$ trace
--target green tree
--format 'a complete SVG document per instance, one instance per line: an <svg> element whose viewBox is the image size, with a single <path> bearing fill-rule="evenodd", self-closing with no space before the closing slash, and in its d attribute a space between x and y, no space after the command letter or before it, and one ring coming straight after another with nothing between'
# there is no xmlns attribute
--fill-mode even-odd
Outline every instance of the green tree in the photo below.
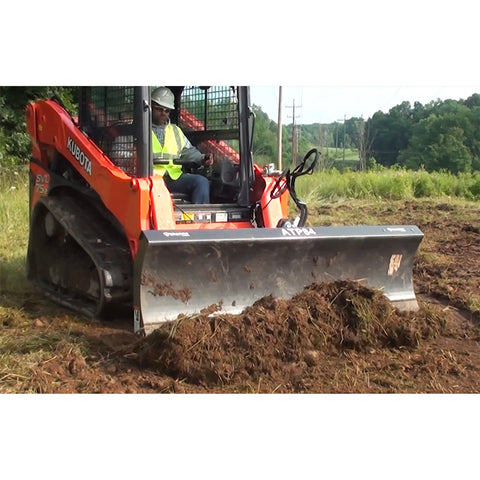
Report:
<svg viewBox="0 0 480 480"><path fill-rule="evenodd" d="M77 87L0 87L0 166L12 166L27 163L30 155L30 139L26 130L25 110L28 103L35 100L49 98L55 95L62 101L71 114L75 114L73 104L73 100L77 94Z"/></svg>
<svg viewBox="0 0 480 480"><path fill-rule="evenodd" d="M253 153L255 157L266 157L271 162L273 162L277 155L277 125L269 119L267 114L254 104L252 108L255 114L255 127L254 132Z"/></svg>
<svg viewBox="0 0 480 480"><path fill-rule="evenodd" d="M467 127L465 119L453 113L448 113L441 116L433 114L426 119L422 120L414 127L412 137L408 146L399 156L400 163L411 169L418 169L423 167L428 171L446 170L455 173L472 171L472 156L469 149L466 145L466 133Z"/></svg>
<svg viewBox="0 0 480 480"><path fill-rule="evenodd" d="M399 163L399 152L407 147L410 137L412 128L415 123L414 111L411 107L410 102L406 101L390 109L388 114L381 112L376 112L370 120L367 128L371 133L372 143L368 153L369 157L374 157L379 164L387 167Z"/></svg>
<svg viewBox="0 0 480 480"><path fill-rule="evenodd" d="M480 94L476 93L472 95L465 100L464 103L468 108L473 109L476 107L480 107Z"/></svg>

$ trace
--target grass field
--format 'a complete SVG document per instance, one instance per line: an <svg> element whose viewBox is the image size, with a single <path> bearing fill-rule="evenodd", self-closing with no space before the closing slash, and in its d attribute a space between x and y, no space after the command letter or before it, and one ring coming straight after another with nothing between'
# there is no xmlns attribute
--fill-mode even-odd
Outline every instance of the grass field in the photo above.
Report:
<svg viewBox="0 0 480 480"><path fill-rule="evenodd" d="M25 260L28 238L28 174L25 168L0 172L0 294L7 292L23 292L30 287L25 279Z"/></svg>
<svg viewBox="0 0 480 480"><path fill-rule="evenodd" d="M195 391L195 387L165 376L165 372L139 368L132 360L132 351L125 358L120 352L134 341L129 333L114 325L108 326L89 321L55 305L34 289L25 278L25 260L28 236L28 177L26 169L0 173L0 345L0 393L58 393ZM462 322L472 328L465 318L477 319L480 306L478 291L476 252L478 231L478 175L456 176L397 170L375 172L325 172L303 177L297 183L299 197L307 203L309 212L308 225L402 224L406 222L419 225L425 234L417 259L415 284L422 294L437 298L444 302L441 306L423 303L434 325L449 312L462 313ZM430 391L439 392L477 392L478 384L476 373L477 332L466 331L468 341L464 342L462 330L454 337L441 337L441 344L434 347L429 342L413 353L376 348L364 354L353 351L342 356L325 356L322 371L311 391L365 392L370 390L392 392ZM268 385L252 384L251 391L270 391ZM406 368L399 378L398 368ZM460 355L460 348L470 349ZM254 345L252 351L261 351Z"/></svg>

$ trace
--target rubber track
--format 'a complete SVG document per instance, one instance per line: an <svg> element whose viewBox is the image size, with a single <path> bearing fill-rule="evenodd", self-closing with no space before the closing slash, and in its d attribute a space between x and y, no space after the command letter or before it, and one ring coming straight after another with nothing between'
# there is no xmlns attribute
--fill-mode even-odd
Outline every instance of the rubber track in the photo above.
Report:
<svg viewBox="0 0 480 480"><path fill-rule="evenodd" d="M96 317L104 317L119 309L131 308L132 298L132 260L130 250L124 236L116 229L95 209L87 202L81 199L63 196L59 197L45 197L40 201L68 233L87 254L104 280L104 285L96 305L93 305L92 300L79 298L78 293L69 292L54 285L41 285L44 289L45 294L59 303L83 314Z"/></svg>

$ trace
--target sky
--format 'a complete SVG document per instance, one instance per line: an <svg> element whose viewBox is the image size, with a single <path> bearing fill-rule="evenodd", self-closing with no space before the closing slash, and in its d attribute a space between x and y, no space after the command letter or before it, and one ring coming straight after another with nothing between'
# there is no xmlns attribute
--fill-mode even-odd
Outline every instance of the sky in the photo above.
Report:
<svg viewBox="0 0 480 480"><path fill-rule="evenodd" d="M281 116L282 124L292 124L294 115L293 106L295 105L295 124L330 123L352 117L370 118L375 112L380 111L387 113L389 109L405 101L409 101L413 105L417 101L424 105L433 100L460 99L465 99L474 93L480 93L480 82L475 86L317 86L290 86L282 87L282 107ZM251 86L251 102L260 107L271 119L278 123L279 86Z"/></svg>

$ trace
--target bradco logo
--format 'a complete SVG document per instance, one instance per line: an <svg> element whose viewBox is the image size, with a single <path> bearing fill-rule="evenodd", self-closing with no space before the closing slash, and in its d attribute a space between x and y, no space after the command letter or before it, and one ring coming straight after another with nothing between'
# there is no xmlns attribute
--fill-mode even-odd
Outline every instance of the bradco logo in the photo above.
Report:
<svg viewBox="0 0 480 480"><path fill-rule="evenodd" d="M162 232L164 236L169 237L188 237L191 235L187 232L183 232L182 231L178 232Z"/></svg>
<svg viewBox="0 0 480 480"><path fill-rule="evenodd" d="M67 143L67 147L74 157L89 175L91 175L91 163L90 159L86 156L77 144L68 136Z"/></svg>
<svg viewBox="0 0 480 480"><path fill-rule="evenodd" d="M316 233L314 229L310 227L298 227L296 228L282 228L282 235L285 236L307 236L316 235Z"/></svg>

